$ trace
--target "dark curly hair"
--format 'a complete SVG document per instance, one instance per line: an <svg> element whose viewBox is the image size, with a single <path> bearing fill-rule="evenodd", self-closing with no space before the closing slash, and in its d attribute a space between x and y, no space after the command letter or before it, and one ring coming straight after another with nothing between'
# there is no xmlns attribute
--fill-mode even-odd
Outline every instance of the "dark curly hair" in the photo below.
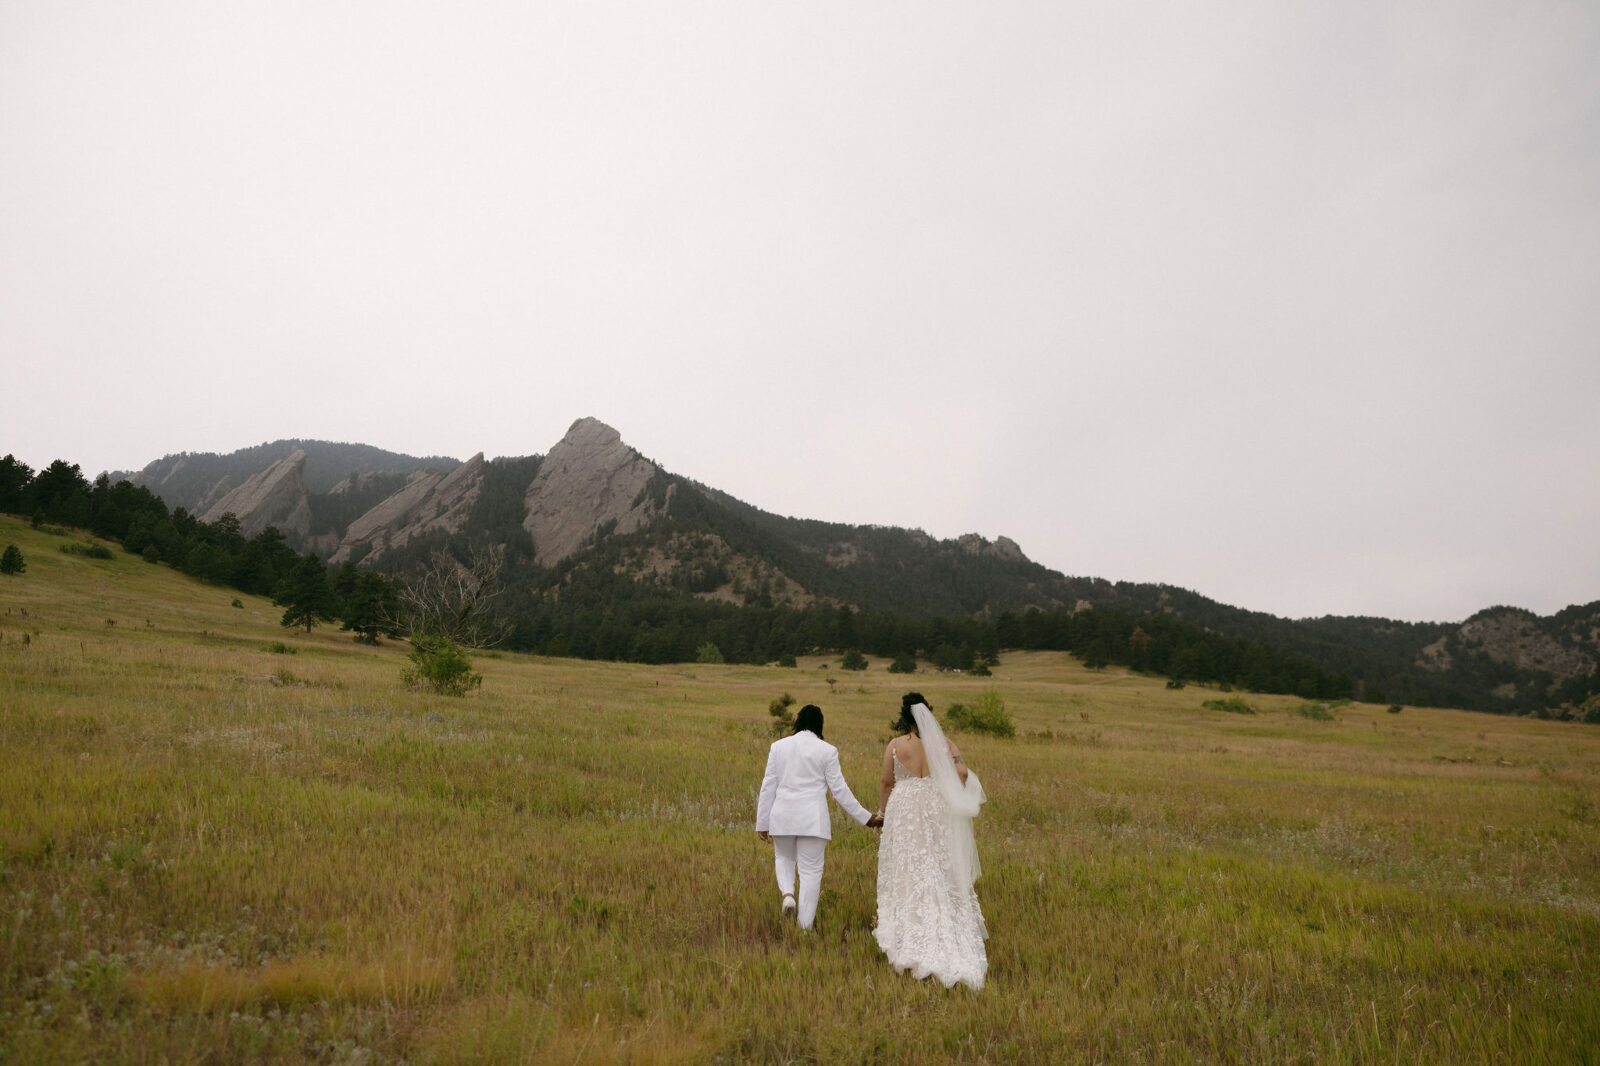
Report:
<svg viewBox="0 0 1600 1066"><path fill-rule="evenodd" d="M792 733L797 734L804 729L813 732L819 739L823 738L823 728L824 718L821 709L813 704L806 704L797 715Z"/></svg>
<svg viewBox="0 0 1600 1066"><path fill-rule="evenodd" d="M900 713L893 726L896 732L903 734L918 732L912 711L912 707L919 703L932 707L920 692L912 691L906 693L902 698L902 705Z"/></svg>

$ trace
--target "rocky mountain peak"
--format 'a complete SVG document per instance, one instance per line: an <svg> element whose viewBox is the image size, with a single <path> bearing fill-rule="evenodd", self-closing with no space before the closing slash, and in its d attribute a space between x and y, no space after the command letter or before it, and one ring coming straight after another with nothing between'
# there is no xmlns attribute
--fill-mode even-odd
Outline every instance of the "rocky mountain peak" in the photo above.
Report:
<svg viewBox="0 0 1600 1066"><path fill-rule="evenodd" d="M1457 640L1468 650L1481 650L1494 660L1509 663L1523 669L1545 671L1560 679L1588 673L1595 667L1594 659L1581 647L1561 641L1531 612L1516 608L1490 608L1475 615L1460 626L1456 633Z"/></svg>
<svg viewBox="0 0 1600 1066"><path fill-rule="evenodd" d="M568 449L578 451L601 450L622 444L620 433L609 425L595 418L587 416L578 419L571 425L562 439L552 449L550 454L555 456L557 449Z"/></svg>
<svg viewBox="0 0 1600 1066"><path fill-rule="evenodd" d="M351 523L329 561L334 564L361 558L376 558L388 550L401 547L417 536L441 529L451 533L459 532L464 526L481 487L485 462L482 452L448 473L417 473L403 488Z"/></svg>
<svg viewBox="0 0 1600 1066"><path fill-rule="evenodd" d="M1026 557L1016 542L1010 538L1002 535L991 543L976 533L969 533L958 538L957 543L967 554L992 556L1010 562L1027 562Z"/></svg>
<svg viewBox="0 0 1600 1066"><path fill-rule="evenodd" d="M311 513L303 476L308 453L297 449L289 456L275 462L223 496L201 515L201 521L214 522L229 511L239 519L241 530L246 537L253 537L269 526L275 526L286 532L306 533L310 527Z"/></svg>
<svg viewBox="0 0 1600 1066"><path fill-rule="evenodd" d="M524 498L527 510L524 526L533 538L538 563L549 567L581 549L603 526L624 534L640 529L665 508L665 503L651 500L645 490L659 468L623 442L618 431L590 416L575 421L561 440L549 450Z"/></svg>

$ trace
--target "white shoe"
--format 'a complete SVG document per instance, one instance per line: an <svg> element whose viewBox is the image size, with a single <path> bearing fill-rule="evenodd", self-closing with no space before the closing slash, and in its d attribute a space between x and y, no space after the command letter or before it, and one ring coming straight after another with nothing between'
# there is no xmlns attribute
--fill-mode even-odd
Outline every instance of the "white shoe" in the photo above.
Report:
<svg viewBox="0 0 1600 1066"><path fill-rule="evenodd" d="M792 895L784 894L782 905L782 910L785 915L793 914L796 910L796 903L795 899Z"/></svg>

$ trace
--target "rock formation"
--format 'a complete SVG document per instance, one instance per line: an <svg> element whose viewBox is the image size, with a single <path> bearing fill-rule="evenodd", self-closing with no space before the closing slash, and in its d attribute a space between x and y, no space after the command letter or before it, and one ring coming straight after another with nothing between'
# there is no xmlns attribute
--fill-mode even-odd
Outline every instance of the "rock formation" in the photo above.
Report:
<svg viewBox="0 0 1600 1066"><path fill-rule="evenodd" d="M1571 627L1564 633L1549 621L1522 609L1503 607L1480 611L1453 631L1422 648L1414 664L1433 673L1447 672L1457 664L1457 653L1482 653L1492 660L1524 670L1546 672L1558 683L1593 672L1596 664L1593 620L1582 616L1571 619ZM1514 695L1515 686L1511 686L1504 695Z"/></svg>
<svg viewBox="0 0 1600 1066"><path fill-rule="evenodd" d="M303 450L296 450L292 455L274 463L225 494L200 516L202 521L214 522L230 511L238 518L243 536L253 537L269 526L276 526L280 531L304 535L310 531L311 515L303 474L307 456Z"/></svg>
<svg viewBox="0 0 1600 1066"><path fill-rule="evenodd" d="M560 442L551 448L525 495L527 510L524 526L533 539L538 564L550 566L577 552L604 526L619 534L639 530L666 507L650 499L645 491L658 468L622 441L617 431L593 418L583 418L574 423Z"/></svg>
<svg viewBox="0 0 1600 1066"><path fill-rule="evenodd" d="M973 555L987 555L1011 562L1027 562L1026 557L1016 542L1010 538L1002 535L991 543L977 534L968 533L958 538L957 543L967 553Z"/></svg>
<svg viewBox="0 0 1600 1066"><path fill-rule="evenodd" d="M402 547L418 535L442 529L451 533L459 532L464 527L481 486L485 462L483 453L479 453L449 473L418 473L403 489L387 498L350 524L329 562L335 565L351 560L376 558L388 550Z"/></svg>
<svg viewBox="0 0 1600 1066"><path fill-rule="evenodd" d="M209 513L212 508L235 489L232 477L223 476L200 497L192 513L201 514Z"/></svg>
<svg viewBox="0 0 1600 1066"><path fill-rule="evenodd" d="M1449 650L1449 639L1446 635L1420 649L1415 662L1420 668L1437 673L1447 672L1454 666L1454 659Z"/></svg>
<svg viewBox="0 0 1600 1066"><path fill-rule="evenodd" d="M1563 643L1549 632L1538 617L1529 612L1516 609L1491 609L1480 613L1461 625L1455 635L1462 646L1469 650L1481 650L1492 659L1529 670L1546 671L1559 680L1588 673L1594 669L1595 660L1583 650Z"/></svg>

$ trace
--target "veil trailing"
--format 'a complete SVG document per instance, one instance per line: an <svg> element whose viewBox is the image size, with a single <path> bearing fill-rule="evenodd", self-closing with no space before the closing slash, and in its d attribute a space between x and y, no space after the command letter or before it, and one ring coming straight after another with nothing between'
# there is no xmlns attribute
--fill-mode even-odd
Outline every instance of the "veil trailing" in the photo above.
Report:
<svg viewBox="0 0 1600 1066"><path fill-rule="evenodd" d="M957 884L968 890L982 873L971 824L986 796L977 775L969 769L965 784L961 780L942 730L930 709L923 703L912 705L911 711L922 741L931 779L945 803L950 824L952 873Z"/></svg>

